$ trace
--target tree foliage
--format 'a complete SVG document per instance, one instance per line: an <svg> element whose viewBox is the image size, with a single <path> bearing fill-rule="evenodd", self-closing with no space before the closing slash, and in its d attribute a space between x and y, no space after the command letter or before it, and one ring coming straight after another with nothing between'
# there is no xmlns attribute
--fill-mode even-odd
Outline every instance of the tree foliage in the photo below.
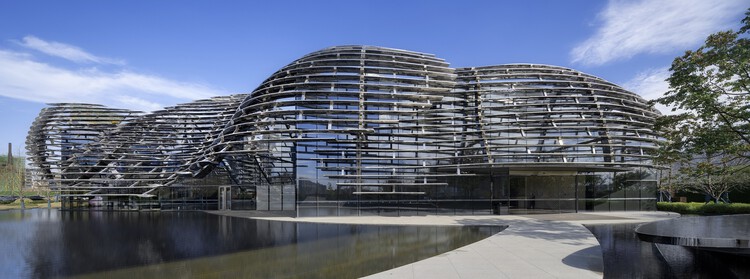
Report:
<svg viewBox="0 0 750 279"><path fill-rule="evenodd" d="M6 156L0 156L0 195L7 194L13 194L18 195L22 189L24 181L25 168L24 167L24 159L18 157L14 158L13 162L9 162L8 157Z"/></svg>
<svg viewBox="0 0 750 279"><path fill-rule="evenodd" d="M710 35L703 46L694 51L686 51L684 55L674 59L670 69L672 73L668 80L671 89L654 102L673 107L677 114L663 116L657 119L656 127L667 140L661 147L658 162L666 165L677 164L679 168L677 184L693 189L702 191L717 199L725 192L750 186L746 171L750 158L750 38L750 9L742 21L743 25L737 32L729 30Z"/></svg>

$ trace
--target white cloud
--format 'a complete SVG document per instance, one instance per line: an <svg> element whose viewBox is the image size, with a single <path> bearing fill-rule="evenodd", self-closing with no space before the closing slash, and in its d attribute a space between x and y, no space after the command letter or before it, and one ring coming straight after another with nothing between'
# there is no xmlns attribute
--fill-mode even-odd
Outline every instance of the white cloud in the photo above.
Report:
<svg viewBox="0 0 750 279"><path fill-rule="evenodd" d="M624 1L610 0L607 6L598 16L602 24L592 37L581 43L571 51L572 62L588 65L599 65L612 61L626 59L641 53L666 53L676 50L683 50L703 41L711 33L728 29L739 21L734 17L743 13L748 5L747 0L727 0L717 1L695 0L656 0Z"/></svg>
<svg viewBox="0 0 750 279"><path fill-rule="evenodd" d="M42 103L70 102L96 103L115 107L146 111L151 111L161 108L163 104L172 104L219 95L225 95L229 93L206 85L188 82L183 82L121 69L106 72L93 68L81 68L69 69L36 60L31 54L0 49L0 96Z"/></svg>
<svg viewBox="0 0 750 279"><path fill-rule="evenodd" d="M669 89L669 85L666 79L670 77L670 72L668 67L661 67L663 68L650 69L640 72L630 80L623 84L623 87L628 90L636 93L648 100L652 100L663 96ZM674 114L684 111L682 110L672 111L672 107L668 107L657 103L654 107L664 114Z"/></svg>
<svg viewBox="0 0 750 279"><path fill-rule="evenodd" d="M123 107L133 107L142 108L138 110L147 111L153 111L158 110L163 108L164 106L158 103L131 96L116 96L115 101L120 103L118 107L122 108Z"/></svg>
<svg viewBox="0 0 750 279"><path fill-rule="evenodd" d="M118 59L114 59L96 56L74 46L62 43L51 41L45 41L33 36L25 36L19 44L27 48L35 50L53 56L58 57L79 63L111 64L119 65L123 65L124 61Z"/></svg>

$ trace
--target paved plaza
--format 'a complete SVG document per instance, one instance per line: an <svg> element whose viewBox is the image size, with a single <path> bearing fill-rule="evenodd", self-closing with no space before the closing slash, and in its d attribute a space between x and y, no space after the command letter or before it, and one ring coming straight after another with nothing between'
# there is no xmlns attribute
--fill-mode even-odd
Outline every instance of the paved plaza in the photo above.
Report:
<svg viewBox="0 0 750 279"><path fill-rule="evenodd" d="M586 224L625 223L640 223L678 217L676 213L662 212L617 212L495 216L489 215L465 216L409 216L395 217L373 216L293 218L258 214L254 212L242 211L212 211L211 213L230 216L283 221L327 223L388 225L508 225L507 229L485 239L443 254L366 277L367 278L543 278L601 278L603 269L601 248L593 234L582 225Z"/></svg>

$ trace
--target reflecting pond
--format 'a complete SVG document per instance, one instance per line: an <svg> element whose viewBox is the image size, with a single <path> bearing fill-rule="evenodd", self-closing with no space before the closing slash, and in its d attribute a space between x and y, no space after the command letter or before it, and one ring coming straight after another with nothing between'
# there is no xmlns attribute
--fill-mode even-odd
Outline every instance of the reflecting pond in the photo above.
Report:
<svg viewBox="0 0 750 279"><path fill-rule="evenodd" d="M440 254L477 241L502 231L505 227L489 226L385 226L286 222L218 216L201 212L130 212L66 211L36 209L23 211L0 211L0 273L0 277L21 278L75 277L84 278L149 278L219 277L290 278L353 278L372 274Z"/></svg>
<svg viewBox="0 0 750 279"><path fill-rule="evenodd" d="M634 230L639 224L602 224L600 225L585 225L599 241L602 251L604 270L604 278L750 278L750 257L740 256L732 254L708 251L674 245L658 244L642 241L637 236Z"/></svg>

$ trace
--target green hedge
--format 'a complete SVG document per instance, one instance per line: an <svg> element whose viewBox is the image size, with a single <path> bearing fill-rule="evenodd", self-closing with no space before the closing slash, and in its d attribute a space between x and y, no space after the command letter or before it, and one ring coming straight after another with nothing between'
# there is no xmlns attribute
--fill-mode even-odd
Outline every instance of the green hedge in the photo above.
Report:
<svg viewBox="0 0 750 279"><path fill-rule="evenodd" d="M716 204L712 202L707 204L696 202L687 203L673 202L657 202L657 209L661 211L667 211L676 212L682 214L709 215L739 214L750 214L750 204L742 203L730 203L732 204L720 203Z"/></svg>

